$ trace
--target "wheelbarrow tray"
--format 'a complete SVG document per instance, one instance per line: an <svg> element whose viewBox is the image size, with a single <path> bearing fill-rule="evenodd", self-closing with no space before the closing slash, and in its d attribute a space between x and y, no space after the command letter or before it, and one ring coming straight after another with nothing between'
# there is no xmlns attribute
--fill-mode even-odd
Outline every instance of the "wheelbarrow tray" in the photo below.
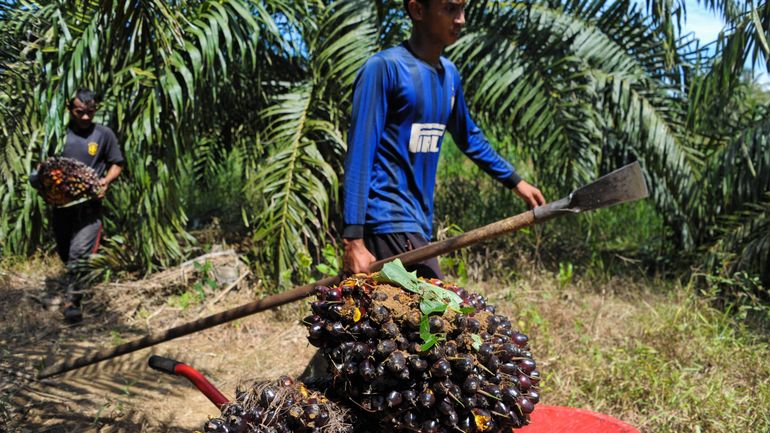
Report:
<svg viewBox="0 0 770 433"><path fill-rule="evenodd" d="M640 433L637 429L630 425L607 415L573 407L538 405L530 415L530 424L522 428L514 430L515 433Z"/></svg>

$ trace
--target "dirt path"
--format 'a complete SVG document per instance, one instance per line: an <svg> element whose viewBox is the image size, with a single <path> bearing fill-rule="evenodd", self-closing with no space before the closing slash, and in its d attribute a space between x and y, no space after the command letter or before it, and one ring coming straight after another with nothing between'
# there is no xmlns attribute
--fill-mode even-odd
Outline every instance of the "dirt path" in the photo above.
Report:
<svg viewBox="0 0 770 433"><path fill-rule="evenodd" d="M303 329L296 321L304 315L306 306L300 303L288 306L282 311L266 312L43 381L34 380L37 369L63 357L82 355L91 349L110 347L143 335L149 329L167 328L195 318L200 314L210 314L254 299L249 290L233 290L213 307L203 311L195 304L181 310L160 302L146 302L143 314L137 314L136 307L125 311L113 300L99 299L98 295L84 306L85 322L77 326L66 326L58 311L49 311L44 304L58 290L55 268L50 275L34 278L21 274L5 274L0 283L0 431L17 432L186 432L200 430L208 417L217 415L218 411L202 394L184 379L161 374L147 367L147 359L154 353L190 364L202 372L227 396L232 398L237 384L250 379L279 377L282 373L298 377L315 350L306 343Z"/></svg>

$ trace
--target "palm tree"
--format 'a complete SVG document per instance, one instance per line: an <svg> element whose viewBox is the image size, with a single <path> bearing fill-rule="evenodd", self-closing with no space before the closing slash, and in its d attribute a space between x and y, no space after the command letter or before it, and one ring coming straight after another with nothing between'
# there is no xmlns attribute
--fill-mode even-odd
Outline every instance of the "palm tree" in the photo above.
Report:
<svg viewBox="0 0 770 433"><path fill-rule="evenodd" d="M768 91L753 81L754 68L770 73L770 47L767 42L770 28L770 3L703 0L703 4L720 15L727 23L715 44L715 55L704 59L703 66L692 73L688 93L688 126L693 136L700 137L695 141L697 151L704 156L705 181L698 186L698 200L689 205L698 222L697 243L707 250L707 265L709 270L728 276L740 271L760 276L764 286L770 286L770 237L767 193L770 189L770 163L767 136L770 119Z"/></svg>
<svg viewBox="0 0 770 433"><path fill-rule="evenodd" d="M298 256L323 245L327 235L330 206L335 201L342 156L346 147L345 140L351 86L357 70L376 47L377 34L371 8L366 1L350 1L327 6L317 3L310 5L309 15L315 16L313 20L303 20L296 33L301 51L293 75L296 79L288 82L270 98L270 104L258 115L265 130L258 140L265 157L254 161L254 168L247 176L245 190L251 209L249 217L255 243L261 247L259 256L267 263L272 274L287 282L292 281L287 271L295 270Z"/></svg>
<svg viewBox="0 0 770 433"><path fill-rule="evenodd" d="M0 71L2 130L0 241L9 253L25 253L44 242L45 212L41 202L24 183L24 175L44 156L57 151L65 131L64 101L79 85L97 88L104 96L101 120L118 131L127 157L128 176L110 196L109 232L115 233L101 261L144 270L181 259L193 241L186 229L191 200L184 192L212 188L212 180L237 161L237 173L228 178L239 186L241 219L252 242L256 268L285 283L307 277L297 259L315 254L333 234L338 211L336 196L349 119L351 85L359 67L373 52L405 39L409 26L400 0L297 1L195 0L38 1L6 1L0 12L2 67ZM690 37L681 37L677 19L685 14L683 0L648 1L645 9L628 0L510 1L470 3L467 32L446 54L461 68L467 101L488 134L513 137L513 144L533 161L542 184L555 191L566 191L630 160L642 161L656 205L685 249L716 244L729 250L752 241L759 258L768 256L765 238L747 234L766 226L747 225L740 216L766 205L767 165L762 128L768 121L761 104L721 103L746 82L726 74L750 54L763 61L767 58L763 36L770 16L766 3L746 6L729 0L703 2L731 23L712 58ZM736 227L730 236L713 229L732 214ZM715 194L715 185L740 189L740 195ZM709 206L717 199L726 204L717 210ZM749 125L751 133L737 133Z"/></svg>
<svg viewBox="0 0 770 433"><path fill-rule="evenodd" d="M681 200L698 180L694 166L698 163L682 133L683 113L681 108L683 68L696 51L692 44L683 41L674 51L661 42L666 38L631 1L601 2L593 1L555 5L551 2L513 2L510 7L488 8L483 2L474 4L469 13L475 24L450 52L461 66L476 110L489 123L506 125L507 131L523 145L534 162L542 179L559 179L560 188L567 191L622 163L636 158L644 164L655 201L679 232L682 244L691 244L690 221ZM675 65L668 66L673 56Z"/></svg>
<svg viewBox="0 0 770 433"><path fill-rule="evenodd" d="M180 161L198 139L210 131L192 126L206 118L210 106L219 102L218 88L226 87L236 69L259 70L269 58L258 54L283 50L282 38L273 17L277 14L291 20L291 2L196 1L169 3L161 0L133 1L13 1L5 3L1 20L5 40L3 69L3 160L0 166L7 181L0 189L4 199L1 238L10 253L28 251L40 243L40 236L30 236L31 228L43 226L42 203L22 179L43 156L60 151L65 131L64 104L77 87L90 87L102 92L101 121L117 130L127 159L128 179L117 187L109 202L112 229L125 234L130 255L123 257L132 264L146 269L155 264L165 265L182 257L181 243L192 239L185 232L186 219L179 191L179 181L188 175ZM264 101L264 94L251 96L258 101Z"/></svg>

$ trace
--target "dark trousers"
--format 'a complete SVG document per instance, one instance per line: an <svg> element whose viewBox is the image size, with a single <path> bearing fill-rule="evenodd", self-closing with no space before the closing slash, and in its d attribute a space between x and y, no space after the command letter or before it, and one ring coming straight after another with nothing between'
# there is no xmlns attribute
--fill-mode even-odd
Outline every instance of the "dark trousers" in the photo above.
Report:
<svg viewBox="0 0 770 433"><path fill-rule="evenodd" d="M52 218L52 226L57 246L57 252L63 262L69 267L79 260L87 258L91 254L95 253L99 246L102 227L101 219L102 207L100 202L92 200L75 206L63 208L54 208Z"/></svg>
<svg viewBox="0 0 770 433"><path fill-rule="evenodd" d="M102 227L101 217L102 211L101 202L93 200L75 206L63 208L54 208L52 216L52 224L58 255L67 267L71 278L76 278L75 263L86 258L97 251L100 242ZM70 284L67 290L67 298L77 304L81 297L78 289Z"/></svg>
<svg viewBox="0 0 770 433"><path fill-rule="evenodd" d="M386 258L421 247L430 242L419 234L413 233L390 233L386 234L364 234L364 243L368 250L379 260ZM405 266L408 271L416 271L419 277L444 279L444 276L440 269L438 260L436 257L411 265Z"/></svg>

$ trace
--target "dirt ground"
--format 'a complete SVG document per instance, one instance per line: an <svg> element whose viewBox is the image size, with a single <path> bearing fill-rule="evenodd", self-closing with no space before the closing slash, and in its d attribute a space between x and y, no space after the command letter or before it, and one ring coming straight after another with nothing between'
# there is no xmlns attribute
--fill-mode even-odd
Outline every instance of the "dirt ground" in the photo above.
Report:
<svg viewBox="0 0 770 433"><path fill-rule="evenodd" d="M295 303L278 310L265 312L48 379L35 380L37 371L55 360L80 356L91 350L112 347L145 335L150 330L161 330L256 299L253 282L244 277L220 298L214 293L202 301L182 307L169 301L168 293L157 284L127 283L94 288L94 295L84 303L84 322L78 325L66 325L58 308L49 304L61 290L62 269L54 264L32 275L17 271L0 272L0 432L186 432L201 430L206 419L219 414L214 405L185 379L156 372L147 366L147 359L154 354L172 358L191 365L200 371L228 397L232 398L238 383L255 379L272 378L285 374L296 377L301 374L315 350L307 344L304 328L297 321L309 311L305 302Z"/></svg>

